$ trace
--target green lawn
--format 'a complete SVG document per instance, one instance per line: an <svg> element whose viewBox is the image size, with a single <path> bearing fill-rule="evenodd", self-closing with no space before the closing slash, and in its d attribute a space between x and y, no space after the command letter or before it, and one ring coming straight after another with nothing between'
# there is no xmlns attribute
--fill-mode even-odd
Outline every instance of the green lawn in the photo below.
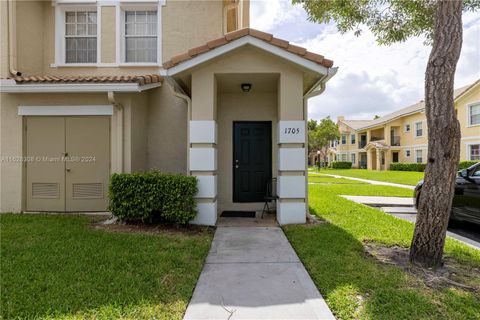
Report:
<svg viewBox="0 0 480 320"><path fill-rule="evenodd" d="M416 185L422 178L423 180L424 173L420 172L396 171L378 171L362 169L321 169L320 171L312 170L310 171L311 173L316 172L321 173L338 175L359 178L379 181L395 183L409 185Z"/></svg>
<svg viewBox="0 0 480 320"><path fill-rule="evenodd" d="M452 288L436 289L429 288L397 267L380 263L373 258L365 255L363 245L364 241L372 241L389 246L394 245L408 247L413 233L413 224L393 217L378 210L355 203L342 198L337 195L374 195L411 196L411 190L390 187L361 184L351 180L352 184L346 183L345 179L341 179L339 184L331 184L335 181L328 177L314 177L317 183L309 185L309 200L312 212L329 222L311 226L288 226L284 228L288 237L332 311L338 319L480 319L480 294ZM472 267L480 268L480 252L451 239L447 239L445 255L453 257Z"/></svg>
<svg viewBox="0 0 480 320"><path fill-rule="evenodd" d="M18 215L6 214L0 216L1 232L1 279L0 318L7 319L181 319L191 296L210 246L212 236L210 232L157 234L109 232L95 229L91 226L95 218L83 216L47 215Z"/></svg>

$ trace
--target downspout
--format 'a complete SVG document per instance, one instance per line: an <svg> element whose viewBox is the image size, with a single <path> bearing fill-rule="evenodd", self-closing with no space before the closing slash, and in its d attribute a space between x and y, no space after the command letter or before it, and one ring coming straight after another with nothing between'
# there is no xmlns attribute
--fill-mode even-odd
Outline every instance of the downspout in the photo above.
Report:
<svg viewBox="0 0 480 320"><path fill-rule="evenodd" d="M13 0L8 0L7 6L8 14L8 29L9 51L9 72L14 76L20 76L23 74L17 70L17 66L16 43L16 27L15 23L16 9L16 5Z"/></svg>
<svg viewBox="0 0 480 320"><path fill-rule="evenodd" d="M170 89L172 93L174 96L183 100L187 103L187 147L186 170L186 175L189 176L191 175L190 168L190 162L189 164L190 158L190 126L191 112L191 108L192 102L190 97L184 93L180 93L175 90L175 82L172 83L173 79L171 79L170 84L171 84Z"/></svg>
<svg viewBox="0 0 480 320"><path fill-rule="evenodd" d="M117 111L117 142L118 152L120 155L120 161L117 161L118 166L118 170L122 173L124 172L124 109L122 105L115 100L114 92L110 90L107 94L109 103L113 105Z"/></svg>
<svg viewBox="0 0 480 320"><path fill-rule="evenodd" d="M306 192L305 197L306 209L307 217L312 220L315 218L309 213L308 188L308 100L313 97L317 96L321 94L325 91L327 81L336 74L338 68L328 68L327 73L318 80L303 97L303 105L305 128L305 172L306 176L305 183L305 188Z"/></svg>

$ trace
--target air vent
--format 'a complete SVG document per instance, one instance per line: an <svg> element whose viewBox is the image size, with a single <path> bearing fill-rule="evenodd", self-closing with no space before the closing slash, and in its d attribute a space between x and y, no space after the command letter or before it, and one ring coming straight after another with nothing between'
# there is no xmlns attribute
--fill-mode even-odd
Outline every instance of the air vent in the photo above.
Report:
<svg viewBox="0 0 480 320"><path fill-rule="evenodd" d="M103 184L101 183L74 183L73 185L72 196L75 199L94 199L103 198Z"/></svg>
<svg viewBox="0 0 480 320"><path fill-rule="evenodd" d="M32 183L32 198L51 199L59 198L59 184L57 183Z"/></svg>

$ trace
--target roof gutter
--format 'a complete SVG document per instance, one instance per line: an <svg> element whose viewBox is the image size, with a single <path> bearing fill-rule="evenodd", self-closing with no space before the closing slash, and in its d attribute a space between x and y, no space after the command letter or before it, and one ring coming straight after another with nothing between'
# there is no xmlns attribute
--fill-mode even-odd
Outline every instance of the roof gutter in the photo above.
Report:
<svg viewBox="0 0 480 320"><path fill-rule="evenodd" d="M147 84L141 85L137 83L45 83L23 84L18 84L12 79L2 79L0 82L0 92L17 93L70 93L74 92L83 93L106 92L114 91L115 92L140 92L162 86L161 82Z"/></svg>
<svg viewBox="0 0 480 320"><path fill-rule="evenodd" d="M13 0L8 0L7 6L8 14L8 26L9 60L9 72L14 76L21 76L22 73L17 70L17 65L16 42L16 27L15 23L16 9L16 5Z"/></svg>

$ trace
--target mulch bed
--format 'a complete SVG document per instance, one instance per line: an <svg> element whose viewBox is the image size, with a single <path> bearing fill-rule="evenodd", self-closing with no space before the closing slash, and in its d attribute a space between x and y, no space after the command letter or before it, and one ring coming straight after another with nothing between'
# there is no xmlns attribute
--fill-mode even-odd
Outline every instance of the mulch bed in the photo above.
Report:
<svg viewBox="0 0 480 320"><path fill-rule="evenodd" d="M388 247L372 242L364 243L365 254L370 257L375 259L383 264L394 265L400 268L404 271L423 283L428 287L433 288L444 288L453 287L469 291L480 292L480 269L463 264L452 258L448 257L444 257L444 262L443 266L435 270L431 269L425 269L409 262L409 249L397 246Z"/></svg>
<svg viewBox="0 0 480 320"><path fill-rule="evenodd" d="M118 222L111 224L104 224L104 221L92 223L92 227L98 230L101 230L109 232L130 233L150 234L187 235L192 236L205 234L206 232L213 234L215 227L209 227L193 225L179 226L167 223L151 223L153 224L138 222Z"/></svg>

